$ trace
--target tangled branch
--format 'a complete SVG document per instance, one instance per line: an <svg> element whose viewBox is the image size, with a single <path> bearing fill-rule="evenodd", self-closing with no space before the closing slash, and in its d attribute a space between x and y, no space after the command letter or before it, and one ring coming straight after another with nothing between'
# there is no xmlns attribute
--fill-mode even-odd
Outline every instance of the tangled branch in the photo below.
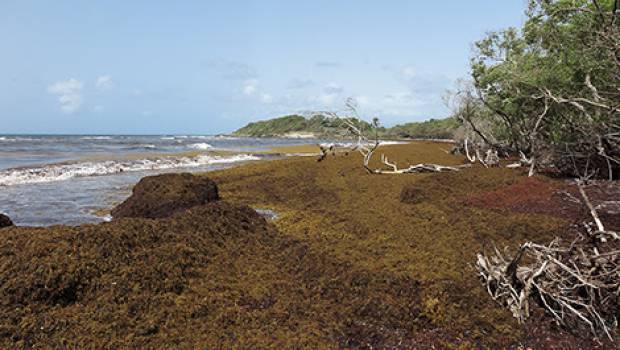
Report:
<svg viewBox="0 0 620 350"><path fill-rule="evenodd" d="M425 172L459 171L463 167L471 166L469 164L458 166L449 166L423 163L409 166L399 169L396 163L391 161L382 153L380 158L383 165L387 166L388 169L378 168L371 168L370 162L375 152L379 147L381 143L377 130L379 126L379 122L376 117L367 129L364 124L358 115L356 105L354 99L347 99L345 112L348 114L342 116L335 112L320 112L321 115L325 115L334 120L338 120L349 135L354 137L357 141L356 143L351 145L349 151L358 151L363 157L363 168L370 174L399 174ZM334 143L326 145L320 145L321 150L321 154L318 161L324 160L329 152L334 152L337 147ZM374 137L369 137L369 134L374 131ZM484 165L484 160L480 160Z"/></svg>
<svg viewBox="0 0 620 350"><path fill-rule="evenodd" d="M522 322L530 316L529 298L534 298L558 323L574 331L585 328L596 336L603 334L613 341L612 332L617 327L620 308L620 239L616 232L606 230L586 193L583 183L577 182L584 203L589 209L595 224L594 230L589 224L587 234L567 245L556 239L547 245L542 245L531 242L524 243L512 258L495 249L494 255L488 257L478 253L477 264L479 274L489 293L493 298L509 308L515 318Z"/></svg>

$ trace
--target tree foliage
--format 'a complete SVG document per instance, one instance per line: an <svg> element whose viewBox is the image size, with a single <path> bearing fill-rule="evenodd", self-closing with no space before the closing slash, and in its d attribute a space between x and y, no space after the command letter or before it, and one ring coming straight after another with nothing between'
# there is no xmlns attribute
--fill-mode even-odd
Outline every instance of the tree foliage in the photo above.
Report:
<svg viewBox="0 0 620 350"><path fill-rule="evenodd" d="M542 162L544 158L565 174L583 177L598 177L620 178L620 4L619 0L530 0L526 13L527 19L521 29L512 28L490 33L476 44L471 63L472 86L460 90L456 113L488 146L509 148L515 152L521 152L533 161Z"/></svg>

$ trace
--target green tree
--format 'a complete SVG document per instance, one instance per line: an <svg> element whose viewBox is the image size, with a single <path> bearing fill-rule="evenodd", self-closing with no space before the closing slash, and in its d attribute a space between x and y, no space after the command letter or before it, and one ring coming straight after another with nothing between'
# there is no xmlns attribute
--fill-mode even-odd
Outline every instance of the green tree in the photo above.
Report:
<svg viewBox="0 0 620 350"><path fill-rule="evenodd" d="M534 162L547 158L564 173L584 177L596 175L612 178L620 176L620 43L620 22L619 1L605 0L530 0L527 12L527 20L521 30L513 28L491 33L474 45L476 49L471 61L472 77L476 94L486 110L486 120L493 123L494 139L517 152L522 152Z"/></svg>

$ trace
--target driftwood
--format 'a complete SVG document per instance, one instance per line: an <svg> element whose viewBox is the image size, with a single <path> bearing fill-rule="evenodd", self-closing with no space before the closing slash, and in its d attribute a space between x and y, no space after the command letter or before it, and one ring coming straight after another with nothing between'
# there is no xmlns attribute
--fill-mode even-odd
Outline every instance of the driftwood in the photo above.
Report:
<svg viewBox="0 0 620 350"><path fill-rule="evenodd" d="M492 147L487 149L483 158L481 150L479 146L475 144L473 145L474 151L472 155L469 149L469 139L465 138L463 146L467 160L471 163L478 161L486 168L493 167L500 167L500 161L498 151Z"/></svg>
<svg viewBox="0 0 620 350"><path fill-rule="evenodd" d="M334 112L320 112L317 114L330 117L335 120L339 120L349 134L353 136L357 141L349 147L349 151L357 151L361 153L363 157L363 168L370 174L401 174L425 172L433 172L456 171L465 166L449 166L434 164L425 164L410 165L401 169L397 167L395 162L390 162L385 155L381 154L381 159L382 163L390 168L389 170L378 168L371 168L370 162L375 152L379 147L381 143L379 139L377 131L378 126L378 119L374 118L372 126L375 132L374 139L371 140L367 135L363 125L360 120L354 100L348 99L346 103L347 110L351 116L341 116ZM335 155L337 147L333 144L319 146L322 152L317 161L323 161L330 152ZM481 158L481 162L484 163Z"/></svg>
<svg viewBox="0 0 620 350"><path fill-rule="evenodd" d="M468 164L457 166L446 166L434 164L430 164L422 163L415 165L411 165L405 168L399 169L395 162L390 162L388 158L382 154L381 159L382 163L386 165L392 169L390 170L377 169L371 170L375 173L380 174L398 174L409 173L432 172L459 171L462 167L469 167L472 165Z"/></svg>
<svg viewBox="0 0 620 350"><path fill-rule="evenodd" d="M522 323L530 314L529 302L532 297L560 324L573 331L578 331L584 328L597 336L604 335L613 341L612 332L618 325L618 316L620 308L620 239L616 232L606 230L588 197L583 183L579 181L577 185L582 196L582 202L587 206L594 221L594 229L591 224L586 224L586 234L569 244L562 243L558 238L547 245L528 242L522 245L514 256L510 257L496 249L493 255L489 256L478 254L477 263L479 274L489 293L493 298L508 307L514 316Z"/></svg>

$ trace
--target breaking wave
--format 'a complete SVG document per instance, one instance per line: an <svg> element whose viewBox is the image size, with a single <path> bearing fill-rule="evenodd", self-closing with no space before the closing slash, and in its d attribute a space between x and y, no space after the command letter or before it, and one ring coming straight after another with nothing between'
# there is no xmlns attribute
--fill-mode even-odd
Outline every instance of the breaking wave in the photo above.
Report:
<svg viewBox="0 0 620 350"><path fill-rule="evenodd" d="M109 136L85 136L80 138L82 140L110 140L113 138Z"/></svg>
<svg viewBox="0 0 620 350"><path fill-rule="evenodd" d="M211 148L214 147L207 143L194 143L196 144L191 144L187 146L190 148L200 150L206 150Z"/></svg>
<svg viewBox="0 0 620 350"><path fill-rule="evenodd" d="M11 142L20 141L37 141L37 139L26 137L0 137L0 141L7 141Z"/></svg>
<svg viewBox="0 0 620 350"><path fill-rule="evenodd" d="M176 168L188 168L206 166L212 164L219 164L232 163L244 161L256 160L261 159L255 155L245 154L230 156L213 156L203 155L195 157L165 157L123 161L116 160L100 161L92 161L63 164L52 164L39 167L10 169L8 170L0 171L0 186L9 186L23 184L49 182L66 180L77 177L99 176L127 172L173 169Z"/></svg>

